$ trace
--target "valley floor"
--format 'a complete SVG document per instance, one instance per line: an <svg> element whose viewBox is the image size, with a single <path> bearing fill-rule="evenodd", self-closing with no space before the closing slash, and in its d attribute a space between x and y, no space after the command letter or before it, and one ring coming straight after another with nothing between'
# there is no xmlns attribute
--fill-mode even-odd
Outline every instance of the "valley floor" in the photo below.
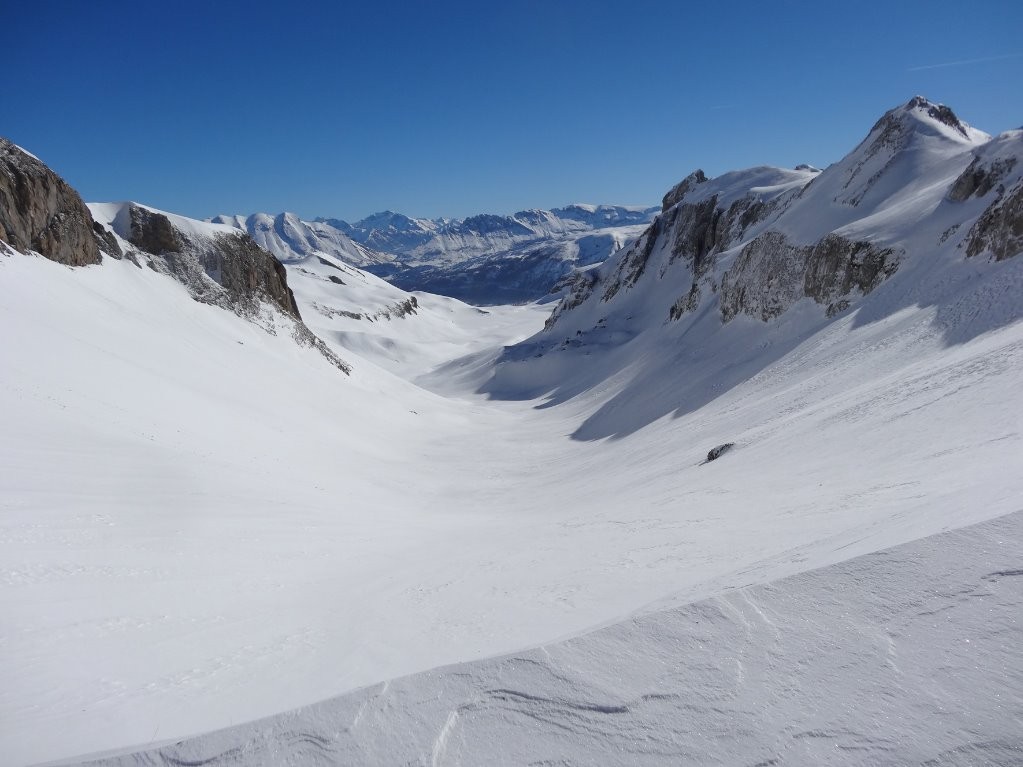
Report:
<svg viewBox="0 0 1023 767"><path fill-rule="evenodd" d="M547 312L537 307L495 308L487 314L424 294L418 300L445 352L438 357L384 340L319 333L354 365L350 379L284 335L271 335L221 310L193 302L179 285L122 261L75 272L34 257L1 258L0 312L5 329L0 495L0 750L16 765L180 739L371 687L319 707L185 746L186 762L254 741L265 762L293 748L297 765L331 753L357 760L445 764L568 758L566 748L620 750L623 762L688 757L697 762L841 755L843 763L867 763L886 754L959 763L996 758L1021 743L1019 681L1019 515L934 539L929 537L1022 509L1023 323L1008 323L960 343L948 340L930 307L911 306L863 326L850 314L813 333L757 374L690 410L679 409L607 439L580 439L579 426L624 389L629 373L601 380L555 406L548 395L488 400L477 392L492 373L500 346L538 330ZM977 708L955 719L964 737L951 737L939 710L959 700ZM515 656L396 681L383 696L383 680L507 653ZM702 464L708 449L727 441L738 446L718 462ZM773 337L739 319L733 325L767 348ZM607 629L545 651L529 650L603 626ZM757 732L783 732L796 744L767 743ZM599 761L602 751L575 750L571 759ZM890 555L853 559L923 539ZM663 725L691 715L690 731ZM352 723L372 723L377 728L360 736ZM982 646L973 665L964 644ZM855 708L876 694L888 702Z"/></svg>

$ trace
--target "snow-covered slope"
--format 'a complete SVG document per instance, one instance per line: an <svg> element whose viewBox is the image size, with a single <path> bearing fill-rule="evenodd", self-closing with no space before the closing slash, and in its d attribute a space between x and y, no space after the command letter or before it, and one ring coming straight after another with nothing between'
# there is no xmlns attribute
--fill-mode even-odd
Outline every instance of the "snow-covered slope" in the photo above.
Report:
<svg viewBox="0 0 1023 767"><path fill-rule="evenodd" d="M939 535L768 584L745 587L731 583L720 596L636 618L575 639L500 658L456 665L385 683L284 715L135 754L109 757L90 764L112 767L161 764L273 765L400 764L607 764L651 765L689 763L704 765L768 764L859 765L890 764L1017 765L1023 751L1018 718L1023 706L1018 672L1023 655L1023 579L1017 566L1023 555L1023 511L991 522Z"/></svg>
<svg viewBox="0 0 1023 767"><path fill-rule="evenodd" d="M478 308L446 296L421 292L409 293L371 274L329 257L312 256L288 263L289 284L293 287L304 320L315 334L345 354L356 353L364 362L370 362L405 378L412 378L448 360L461 357L479 349L491 349L520 334L523 328L537 328L549 313L549 308L533 305L487 309Z"/></svg>
<svg viewBox="0 0 1023 767"><path fill-rule="evenodd" d="M316 759L432 764L543 760L643 763L1006 761L1023 748L1023 738L1005 728L1023 717L1018 687L1018 516L950 537L928 538L1023 509L1023 258L1016 257L1019 137L943 136L919 102L893 112L923 127L903 147L930 176L882 192L905 216L888 216L871 184L851 203L827 171L755 169L712 180L695 175L673 192L649 233L595 272L590 295L562 304L548 330L521 344L544 320L536 307L478 309L400 290L326 255L289 265L296 310L352 368L347 377L317 354L217 306L196 302L181 283L124 259L76 269L32 256L0 255L0 320L4 324L0 465L0 746L12 765L166 742L275 714L273 721L217 735L128 763L316 763ZM799 204L836 223L808 231L788 212ZM879 181L905 167L898 152L868 172ZM729 285L744 287L727 318L719 300ZM512 658L387 680L507 653ZM367 688L306 711L281 711ZM707 451L728 442L734 447L711 463Z"/></svg>
<svg viewBox="0 0 1023 767"><path fill-rule="evenodd" d="M497 396L519 396L526 380L531 394L554 392L561 398L628 371L635 383L616 406L624 409L616 419L634 429L649 417L633 418L640 409L653 418L679 407L696 406L713 393L700 389L706 381L743 380L840 315L857 325L894 315L911 305L940 308L936 323L951 322L957 340L989 329L980 319L974 329L964 329L952 315L963 310L957 292L975 290L979 278L1002 279L988 260L1005 257L1001 243L1012 240L1009 222L1019 184L1023 139L1018 130L994 139L960 122L948 108L917 98L887 113L847 157L821 172L755 168L708 179L697 170L665 196L663 212L637 242L576 282L573 292L558 304L544 331L507 355L487 390ZM684 368L686 378L674 386L673 402L653 406L636 392ZM988 308L996 325L1014 320L1018 309L1011 301ZM596 428L599 415L578 433L597 437L619 432L610 422ZM750 366L735 363L754 358L747 344L773 349ZM865 299L882 285L886 288L872 302ZM670 351L651 355L655 347Z"/></svg>

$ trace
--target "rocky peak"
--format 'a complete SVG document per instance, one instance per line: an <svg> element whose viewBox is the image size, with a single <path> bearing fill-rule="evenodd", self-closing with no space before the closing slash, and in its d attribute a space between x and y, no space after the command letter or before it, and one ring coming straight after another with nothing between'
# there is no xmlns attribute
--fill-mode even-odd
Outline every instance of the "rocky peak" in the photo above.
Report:
<svg viewBox="0 0 1023 767"><path fill-rule="evenodd" d="M98 232L94 230L94 221L77 192L39 160L8 140L0 137L0 241L21 252L34 251L53 261L72 266L80 266L99 263L101 258Z"/></svg>
<svg viewBox="0 0 1023 767"><path fill-rule="evenodd" d="M704 183L708 180L702 169L697 169L671 189L662 199L662 212L667 210L682 200L687 193L698 184Z"/></svg>
<svg viewBox="0 0 1023 767"><path fill-rule="evenodd" d="M968 140L969 136L965 126L959 120L951 108L943 104L934 104L930 102L923 96L914 96L906 105L904 109L908 111L915 109L923 110L931 118L951 128Z"/></svg>
<svg viewBox="0 0 1023 767"><path fill-rule="evenodd" d="M970 140L970 135L965 126L948 106L941 104L935 104L920 96L916 96L903 106L889 110L874 124L868 137L869 145L868 154L873 154L883 149L896 151L902 148L908 137L921 127L921 123L936 122L953 130L957 136Z"/></svg>

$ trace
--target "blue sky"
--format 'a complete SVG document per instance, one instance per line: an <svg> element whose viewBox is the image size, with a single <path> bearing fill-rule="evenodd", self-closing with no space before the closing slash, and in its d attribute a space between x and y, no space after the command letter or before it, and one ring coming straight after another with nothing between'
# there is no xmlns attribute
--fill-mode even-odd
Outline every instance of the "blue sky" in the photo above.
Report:
<svg viewBox="0 0 1023 767"><path fill-rule="evenodd" d="M3 11L5 70L0 132L41 157L91 201L131 199L194 217L279 210L354 220L384 208L419 216L454 216L583 202L656 203L667 188L698 166L711 175L754 164L829 164L851 150L883 112L919 93L952 106L961 118L990 133L1023 126L1023 4L1015 0L858 3L806 2L535 2L197 3L39 2L12 0Z"/></svg>

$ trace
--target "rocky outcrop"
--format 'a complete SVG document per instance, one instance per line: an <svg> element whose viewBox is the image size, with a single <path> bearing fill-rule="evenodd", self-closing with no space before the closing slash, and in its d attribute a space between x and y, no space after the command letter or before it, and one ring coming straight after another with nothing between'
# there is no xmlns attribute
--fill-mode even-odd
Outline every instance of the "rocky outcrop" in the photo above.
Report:
<svg viewBox="0 0 1023 767"><path fill-rule="evenodd" d="M236 234L223 232L210 236L199 236L177 229L166 215L135 204L129 204L127 211L129 230L125 233L129 242L143 253L159 259L149 259L149 265L158 270L166 270L185 285L197 300L230 308L249 316L258 310L259 301L267 301L294 318L301 319L294 295L287 283L286 268L276 257L258 246L250 236L240 231ZM210 278L217 286L208 284Z"/></svg>
<svg viewBox="0 0 1023 767"><path fill-rule="evenodd" d="M555 285L551 292L564 292L564 296L545 323L545 330L550 329L556 322L558 318L563 312L568 311L580 305L589 297L598 281L598 273L595 269L573 271Z"/></svg>
<svg viewBox="0 0 1023 767"><path fill-rule="evenodd" d="M19 252L34 251L53 261L71 266L95 265L101 261L100 249L93 227L93 219L77 192L44 164L6 139L0 138L0 240Z"/></svg>
<svg viewBox="0 0 1023 767"><path fill-rule="evenodd" d="M690 191L698 184L704 183L708 180L702 169L697 169L666 193L662 199L662 212L666 211L681 201L686 194Z"/></svg>
<svg viewBox="0 0 1023 767"><path fill-rule="evenodd" d="M833 233L826 236L809 250L803 281L803 294L821 304L829 304L856 291L864 296L897 271L899 258L893 248L880 248L867 241L853 241Z"/></svg>
<svg viewBox="0 0 1023 767"><path fill-rule="evenodd" d="M986 195L1007 176L1013 170L1017 163L1017 158L1013 157L999 158L987 163L982 157L976 157L966 169L951 186L948 195L948 199L954 202L962 202L972 197L982 197Z"/></svg>
<svg viewBox="0 0 1023 767"><path fill-rule="evenodd" d="M734 447L734 443L725 443L712 448L708 453L705 462L710 462L716 460L729 451Z"/></svg>
<svg viewBox="0 0 1023 767"><path fill-rule="evenodd" d="M966 139L970 137L965 127L955 114L951 108L943 104L933 104L924 97L920 96L915 96L906 106L907 110L915 108L926 109L928 115L939 122L951 128Z"/></svg>
<svg viewBox="0 0 1023 767"><path fill-rule="evenodd" d="M722 276L720 294L720 309L722 318L726 323L741 313L767 321L777 316L802 297L808 249L791 244L782 232L770 231L759 236L743 247L734 266Z"/></svg>
<svg viewBox="0 0 1023 767"><path fill-rule="evenodd" d="M102 251L117 259L123 258L124 254L115 236L99 222L93 221L92 227L99 246ZM133 259L137 265L137 260Z"/></svg>
<svg viewBox="0 0 1023 767"><path fill-rule="evenodd" d="M163 215L137 205L132 204L129 208L130 222L130 231L127 239L135 246L152 255L162 255L182 252L182 243L181 239L167 217Z"/></svg>
<svg viewBox="0 0 1023 767"><path fill-rule="evenodd" d="M718 197L716 195L697 203L680 205L671 223L674 233L669 264L682 257L693 266L694 276L699 277L704 273L709 265L709 255L720 246L723 234L721 225L724 211L717 208Z"/></svg>
<svg viewBox="0 0 1023 767"><path fill-rule="evenodd" d="M222 234L215 239L216 247L204 257L204 266L208 274L219 276L218 281L236 301L243 301L254 295L263 296L283 311L297 319L301 318L294 295L287 283L286 269L278 259L258 246L248 235L236 235Z"/></svg>
<svg viewBox="0 0 1023 767"><path fill-rule="evenodd" d="M768 231L748 243L742 250L734 266L722 276L720 302L722 319L727 322L739 314L745 314L767 321L780 315L798 300L807 297L821 304L828 304L828 314L833 314L850 304L844 298L856 292L865 295L898 270L899 256L892 248L879 248L870 242L849 240L832 232L812 246L793 245L781 232Z"/></svg>
<svg viewBox="0 0 1023 767"><path fill-rule="evenodd" d="M674 217L677 213L673 211L667 215L663 214L655 220L631 250L629 257L620 261L614 274L609 280L602 297L602 301L610 301L622 287L633 287L644 272L652 254L660 239L662 232L667 230L674 221Z"/></svg>
<svg viewBox="0 0 1023 767"><path fill-rule="evenodd" d="M1001 187L996 198L971 228L966 241L966 253L970 258L989 252L995 261L1003 261L1023 253L1023 178L1008 191Z"/></svg>

